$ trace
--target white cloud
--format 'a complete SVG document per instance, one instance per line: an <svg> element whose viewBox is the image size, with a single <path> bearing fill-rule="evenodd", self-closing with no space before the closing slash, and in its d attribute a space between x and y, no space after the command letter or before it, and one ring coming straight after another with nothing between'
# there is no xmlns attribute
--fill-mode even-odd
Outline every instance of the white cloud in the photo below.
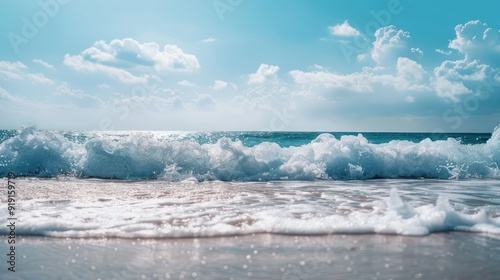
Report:
<svg viewBox="0 0 500 280"><path fill-rule="evenodd" d="M60 86L59 85L54 93L56 95L60 95L74 97L82 97L84 94L83 90L76 89L78 90L71 89L67 83L63 82Z"/></svg>
<svg viewBox="0 0 500 280"><path fill-rule="evenodd" d="M108 74L109 76L119 80L124 83L130 83L128 84L139 83L144 83L148 80L144 77L136 76L125 70L114 67L108 66L98 63L90 62L86 60L80 55L75 56L71 56L67 53L64 58L64 64L78 71L95 72L102 72Z"/></svg>
<svg viewBox="0 0 500 280"><path fill-rule="evenodd" d="M397 63L397 67L398 75L408 81L418 82L422 80L425 74L426 73L421 65L414 61L404 57L399 57Z"/></svg>
<svg viewBox="0 0 500 280"><path fill-rule="evenodd" d="M356 56L357 61L360 62L365 61L368 57L368 55L366 54L360 54Z"/></svg>
<svg viewBox="0 0 500 280"><path fill-rule="evenodd" d="M407 96L405 99L406 102L410 103L414 103L415 100L414 97L410 96Z"/></svg>
<svg viewBox="0 0 500 280"><path fill-rule="evenodd" d="M341 75L328 72L324 71L306 72L298 70L293 70L289 72L295 82L299 84L309 84L317 86L321 86L327 88L341 88L359 92L364 91L371 91L371 88L366 87L365 85L361 85L362 81L357 79L360 77L359 73L348 75Z"/></svg>
<svg viewBox="0 0 500 280"><path fill-rule="evenodd" d="M419 54L419 58L421 58L424 54L424 52L419 48L412 48L409 50L413 53L415 53Z"/></svg>
<svg viewBox="0 0 500 280"><path fill-rule="evenodd" d="M445 61L439 66L434 69L435 78L433 80L434 87L438 96L448 98L455 102L459 101L458 95L469 94L473 92L470 88L474 88L479 83L487 80L494 75L495 70L487 64L480 64L478 60L470 62L465 59L461 60L453 61Z"/></svg>
<svg viewBox="0 0 500 280"><path fill-rule="evenodd" d="M201 41L203 43L212 43L217 41L217 39L212 37L208 38L207 38Z"/></svg>
<svg viewBox="0 0 500 280"><path fill-rule="evenodd" d="M449 43L449 48L457 50L465 55L465 59L469 60L473 60L477 59L487 61L499 61L498 57L500 54L500 30L494 30L486 24L477 20L475 21L470 21L463 25L457 25L455 28L456 38Z"/></svg>
<svg viewBox="0 0 500 280"><path fill-rule="evenodd" d="M474 94L477 87L485 82L496 84L495 77L500 74L499 68L500 66L500 45L499 32L489 28L486 24L477 20L455 26L456 38L450 41L449 48L458 51L464 58L454 61L446 60L439 66L434 69L433 85L438 96L450 99L455 102L460 102L460 95L470 94ZM450 55L451 51L446 52L438 49L436 51L443 54Z"/></svg>
<svg viewBox="0 0 500 280"><path fill-rule="evenodd" d="M392 64L394 59L402 56L402 52L407 51L407 40L411 38L409 33L402 30L401 29L397 30L395 26L391 25L391 26L382 27L375 32L375 36L376 38L373 44L373 48L371 51L371 58L379 64L385 63L383 62L388 61Z"/></svg>
<svg viewBox="0 0 500 280"><path fill-rule="evenodd" d="M471 93L471 90L464 86L462 82L451 81L443 77L436 77L433 82L435 91L436 91L437 95L441 97L448 98L457 103L459 100L457 96L464 94Z"/></svg>
<svg viewBox="0 0 500 280"><path fill-rule="evenodd" d="M351 26L350 25L347 20L342 23L343 24L338 24L334 26L331 26L328 28L331 34L337 36L342 36L351 37L360 36L361 34L360 32Z"/></svg>
<svg viewBox="0 0 500 280"><path fill-rule="evenodd" d="M111 86L105 83L101 84L99 84L98 87L102 89L107 89L111 88Z"/></svg>
<svg viewBox="0 0 500 280"><path fill-rule="evenodd" d="M1 87L0 88L0 100L14 102L23 102L23 99L19 97L15 96L12 95Z"/></svg>
<svg viewBox="0 0 500 280"><path fill-rule="evenodd" d="M0 61L0 69L7 71L13 71L11 72L18 71L22 71L23 69L27 69L27 66L21 62L19 61L14 62L4 61Z"/></svg>
<svg viewBox="0 0 500 280"><path fill-rule="evenodd" d="M109 44L104 41L98 41L91 47L85 50L78 55L72 55L66 54L64 60L64 64L73 68L78 71L103 72L125 83L139 83L146 81L146 76L144 73L153 71L160 72L193 72L201 67L195 55L186 53L178 47L174 45L165 45L161 51L159 45L153 42L145 43L141 43L131 38L126 38L122 40L118 39L112 40Z"/></svg>
<svg viewBox="0 0 500 280"><path fill-rule="evenodd" d="M34 59L32 60L35 64L36 63L43 66L48 69L53 70L55 69L54 66L40 59Z"/></svg>
<svg viewBox="0 0 500 280"><path fill-rule="evenodd" d="M215 101L210 95L206 94L201 94L197 96L197 98L191 101L191 105L195 107L195 108L204 109L213 108L215 105Z"/></svg>
<svg viewBox="0 0 500 280"><path fill-rule="evenodd" d="M87 94L82 90L78 89L72 89L67 83L63 82L60 86L58 86L55 92L53 92L54 95L61 96L69 97L73 103L80 107L92 107L101 106L103 103L101 99L95 96Z"/></svg>
<svg viewBox="0 0 500 280"><path fill-rule="evenodd" d="M51 80L47 78L42 74L41 73L35 74L28 73L27 75L26 73L26 78L27 78L35 84L50 85L54 84L55 83Z"/></svg>
<svg viewBox="0 0 500 280"><path fill-rule="evenodd" d="M345 75L332 73L324 71L306 72L295 70L289 72L295 82L302 85L306 84L336 89L341 89L356 92L374 92L374 88L377 86L391 87L399 91L427 91L430 89L426 84L424 79L425 73L421 65L414 61L404 57L398 58L396 67L397 73L390 73L389 68L379 67L372 68L368 67L363 68L363 71Z"/></svg>
<svg viewBox="0 0 500 280"><path fill-rule="evenodd" d="M41 73L34 74L27 71L28 69L26 65L18 61L14 62L0 61L0 78L3 78L5 80L27 80L33 83L33 84L50 85L54 84L54 82L45 76Z"/></svg>
<svg viewBox="0 0 500 280"><path fill-rule="evenodd" d="M276 80L277 78L277 73L280 67L276 66L264 64L261 64L259 68L255 73L251 74L250 75L248 81L249 84L262 84L270 80Z"/></svg>
<svg viewBox="0 0 500 280"><path fill-rule="evenodd" d="M237 103L241 104L243 107L251 109L259 109L263 110L270 111L276 110L276 104L282 104L283 101L293 95L288 87L285 83L280 80L276 80L275 82L269 83L255 84L246 88L241 94L235 96L234 99Z"/></svg>
<svg viewBox="0 0 500 280"><path fill-rule="evenodd" d="M183 81L179 81L178 84L179 85L187 87L195 87L196 85L196 84L186 80L181 80Z"/></svg>
<svg viewBox="0 0 500 280"><path fill-rule="evenodd" d="M492 74L494 70L488 65L479 63L478 59L470 62L464 59L465 60L449 61L445 61L439 66L435 68L434 72L437 77L446 77L452 79L467 81L482 81Z"/></svg>
<svg viewBox="0 0 500 280"><path fill-rule="evenodd" d="M23 76L20 75L20 74L10 71L6 70L2 70L0 67L0 78L2 78L5 80L23 80Z"/></svg>
<svg viewBox="0 0 500 280"><path fill-rule="evenodd" d="M452 52L451 50L447 51L446 51L439 49L434 50L438 53L449 56L450 54L451 56Z"/></svg>
<svg viewBox="0 0 500 280"><path fill-rule="evenodd" d="M220 80L215 80L217 81L214 81L213 89L216 90L224 89L228 87L228 83L224 81Z"/></svg>

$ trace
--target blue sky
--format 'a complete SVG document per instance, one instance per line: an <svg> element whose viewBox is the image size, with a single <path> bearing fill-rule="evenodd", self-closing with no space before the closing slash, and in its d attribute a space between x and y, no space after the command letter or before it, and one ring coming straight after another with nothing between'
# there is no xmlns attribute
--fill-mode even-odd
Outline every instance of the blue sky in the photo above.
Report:
<svg viewBox="0 0 500 280"><path fill-rule="evenodd" d="M41 0L37 1L1 1L0 9L0 128L17 129L27 124L43 129L161 130L284 130L307 131L416 131L491 132L500 122L500 22L497 12L500 8L498 1L480 0L472 2L398 0L362 1L250 0L118 1Z"/></svg>

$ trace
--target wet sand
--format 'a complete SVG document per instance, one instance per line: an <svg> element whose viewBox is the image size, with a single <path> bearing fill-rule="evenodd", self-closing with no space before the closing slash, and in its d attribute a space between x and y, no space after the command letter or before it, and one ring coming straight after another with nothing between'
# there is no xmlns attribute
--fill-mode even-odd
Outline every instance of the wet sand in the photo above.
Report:
<svg viewBox="0 0 500 280"><path fill-rule="evenodd" d="M18 237L16 251L16 273L9 272L6 255L2 252L0 279L497 279L500 274L500 237L480 234L453 232L418 237L383 235L340 235L318 236L294 236L263 234L232 237L168 239L70 239L39 237ZM7 251L7 243L3 242L1 251Z"/></svg>

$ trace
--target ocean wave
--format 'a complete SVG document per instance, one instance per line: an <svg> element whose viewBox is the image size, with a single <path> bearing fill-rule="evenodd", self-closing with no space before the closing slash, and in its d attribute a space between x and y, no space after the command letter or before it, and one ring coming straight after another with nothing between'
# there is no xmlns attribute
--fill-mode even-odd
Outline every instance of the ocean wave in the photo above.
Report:
<svg viewBox="0 0 500 280"><path fill-rule="evenodd" d="M385 178L430 178L447 179L500 178L500 128L495 129L490 140L483 144L465 145L452 138L432 142L429 138L417 143L403 140L393 140L387 143L376 144L370 143L361 133L356 136L348 135L337 138L330 134L322 134L308 143L300 146L282 147L273 142L263 142L251 147L245 146L241 141L223 137L212 143L201 144L191 139L175 139L160 137L152 132L134 132L118 135L96 134L79 142L64 136L62 132L50 131L39 131L32 127L23 129L16 135L0 143L0 176L5 177L10 170L19 176L51 177L70 176L85 178L141 179L156 179L177 181L192 178L199 180L247 181L296 180L347 180Z"/></svg>

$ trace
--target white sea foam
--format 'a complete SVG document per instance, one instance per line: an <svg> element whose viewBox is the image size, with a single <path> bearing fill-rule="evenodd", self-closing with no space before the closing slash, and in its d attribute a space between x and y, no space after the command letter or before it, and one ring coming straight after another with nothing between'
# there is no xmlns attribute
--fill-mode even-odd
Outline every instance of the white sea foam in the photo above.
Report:
<svg viewBox="0 0 500 280"><path fill-rule="evenodd" d="M464 145L452 138L442 141L433 141L426 139L418 143L396 140L382 144L369 143L361 134L357 136L342 136L339 140L330 134L322 134L309 143L296 147L280 147L277 143L266 142L250 147L245 146L239 141L223 138L212 144L200 144L192 140L183 140L178 137L161 137L157 134L145 132L124 133L119 135L96 134L81 143L64 137L60 132L37 131L32 128L25 128L18 135L0 143L0 176L6 176L9 170L19 175L47 177L55 177L66 174L87 178L148 179L159 179L176 181L191 178L199 180L249 181L292 180L339 180L385 178L436 178L445 179L500 178L500 129L496 129L488 143L473 145Z"/></svg>
<svg viewBox="0 0 500 280"><path fill-rule="evenodd" d="M464 181L459 184L443 184L448 181L414 180L375 180L370 183L353 181L344 182L326 181L292 183L288 182L253 183L233 182L159 182L152 184L148 181L134 182L77 179L67 180L46 180L18 179L17 225L16 233L20 235L35 235L65 237L90 237L159 238L239 235L255 233L267 233L297 235L348 233L373 233L407 235L425 235L436 232L459 231L481 232L500 235L500 209L493 191L498 185L498 180L488 181ZM6 220L7 212L0 213L0 219ZM7 228L1 227L0 234L8 234ZM391 185L396 185L399 190L391 189Z"/></svg>

